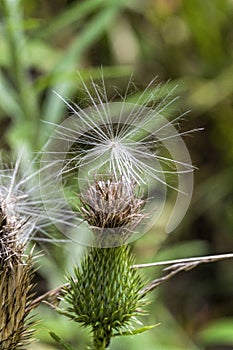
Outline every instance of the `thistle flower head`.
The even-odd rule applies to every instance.
[[[136,225],[146,216],[143,213],[143,207],[146,201],[136,196],[135,191],[135,185],[133,182],[129,183],[123,179],[117,180],[113,177],[96,179],[93,185],[89,186],[85,192],[81,193],[80,198],[82,204],[80,210],[82,215],[92,228],[95,234],[96,242],[98,242],[105,246],[109,244],[114,245],[124,244]]]
[[[85,192],[90,181],[94,182],[96,177],[108,174],[120,184],[124,181],[124,189],[128,186],[128,191],[134,187],[143,188],[143,193],[147,195],[145,207],[145,211],[152,213],[153,219],[148,226],[140,227],[140,234],[145,233],[158,219],[163,209],[166,199],[168,189],[174,189],[178,195],[166,228],[168,232],[172,231],[182,219],[190,202],[193,183],[192,166],[189,154],[181,136],[190,132],[178,133],[174,126],[180,116],[169,122],[165,117],[171,105],[176,98],[172,98],[172,92],[165,92],[166,88],[159,86],[152,88],[153,81],[139,97],[135,103],[129,103],[126,98],[129,86],[121,102],[110,102],[103,82],[102,89],[92,81],[90,91],[83,81],[84,89],[92,105],[84,110],[76,104],[70,104],[63,97],[59,96],[73,114],[57,127],[47,144],[42,158],[44,162],[56,164],[54,170],[55,192],[65,200],[64,192],[65,184],[73,183],[80,193]],[[82,213],[89,223],[99,221],[98,217],[92,220],[84,207]],[[88,240],[75,236],[78,242],[88,244]],[[147,105],[153,100],[157,100],[151,107]],[[130,239],[135,239],[132,234]],[[94,187],[88,191],[94,191]],[[106,226],[106,220],[102,225]],[[97,190],[95,182],[95,192]],[[48,213],[51,208],[47,208]]]

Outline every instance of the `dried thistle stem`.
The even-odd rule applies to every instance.
[[[233,258],[233,253],[225,253],[227,254],[214,255],[188,258],[180,259],[163,261],[150,263],[144,264],[136,264],[131,267],[134,268],[143,268],[160,266],[169,265],[173,265],[167,268],[166,269],[166,270],[175,268],[173,267],[176,266],[180,266],[188,264],[197,264],[214,262],[227,259]]]
[[[184,259],[180,259],[167,261],[156,262],[152,263],[144,264],[133,265],[132,268],[145,268],[158,266],[171,265],[163,269],[163,271],[170,271],[166,275],[160,278],[154,280],[147,286],[140,291],[141,295],[144,296],[149,292],[153,290],[161,284],[165,282],[173,277],[178,273],[182,271],[188,271],[196,267],[201,264],[215,262],[228,259],[233,258],[233,253],[227,253],[229,254],[212,255],[210,256],[196,257]]]
[[[33,332],[31,328],[33,322],[29,320],[28,316],[33,307],[32,302],[33,295],[32,290],[32,278],[33,274],[32,263],[32,252],[29,254],[25,254],[26,245],[19,240],[19,233],[23,229],[25,222],[18,220],[12,216],[9,218],[3,204],[1,208],[0,225],[0,294],[1,298],[0,305],[0,350],[14,350],[19,349],[27,344],[31,338]]]
[[[2,258],[0,266],[0,293],[1,297],[0,310],[0,346],[1,350],[13,350],[18,349],[27,344],[31,338],[33,332],[31,328],[33,322],[28,319],[29,314],[33,307],[32,304],[32,259],[30,254],[24,262],[20,257],[13,256],[6,258]]]

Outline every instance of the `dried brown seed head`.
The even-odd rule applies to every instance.
[[[96,179],[93,185],[90,185],[84,193],[80,195],[80,198],[82,205],[80,209],[82,214],[85,219],[92,227],[95,232],[112,233],[125,237],[129,235],[135,227],[145,216],[143,212],[143,207],[146,201],[136,195],[136,187],[134,183],[123,179],[117,180],[113,177],[108,177],[108,179]]]

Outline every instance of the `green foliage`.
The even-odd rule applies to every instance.
[[[199,335],[199,339],[206,345],[217,344],[231,345],[233,342],[233,331],[232,333],[233,325],[233,317],[229,317],[224,319],[218,319],[220,320],[211,323],[205,328],[201,331]]]

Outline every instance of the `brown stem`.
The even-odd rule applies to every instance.
[[[192,269],[201,264],[206,263],[214,262],[231,258],[233,258],[233,254],[229,253],[230,254],[226,254],[209,256],[193,258],[173,260],[169,261],[154,263],[148,264],[134,265],[133,268],[152,267],[152,266],[171,265],[163,269],[163,271],[169,271],[169,273],[162,277],[154,280],[147,286],[140,291],[141,295],[143,296],[149,292],[155,289],[156,287],[165,282],[181,271],[187,271]]]
[[[193,262],[194,263],[205,263],[214,262],[231,258],[233,258],[233,253],[227,253],[225,254],[215,255],[199,257],[186,258],[182,259],[171,260],[156,262],[145,264],[136,264],[131,267],[134,268],[141,268],[154,267],[158,266],[169,265],[180,264],[180,265],[189,263]]]
[[[62,293],[63,288],[68,287],[69,287],[69,282],[47,292],[33,300],[33,301],[30,305],[30,309],[34,309],[35,308],[41,303],[46,303],[55,309],[57,305],[59,302],[59,298],[62,296],[63,292]]]

